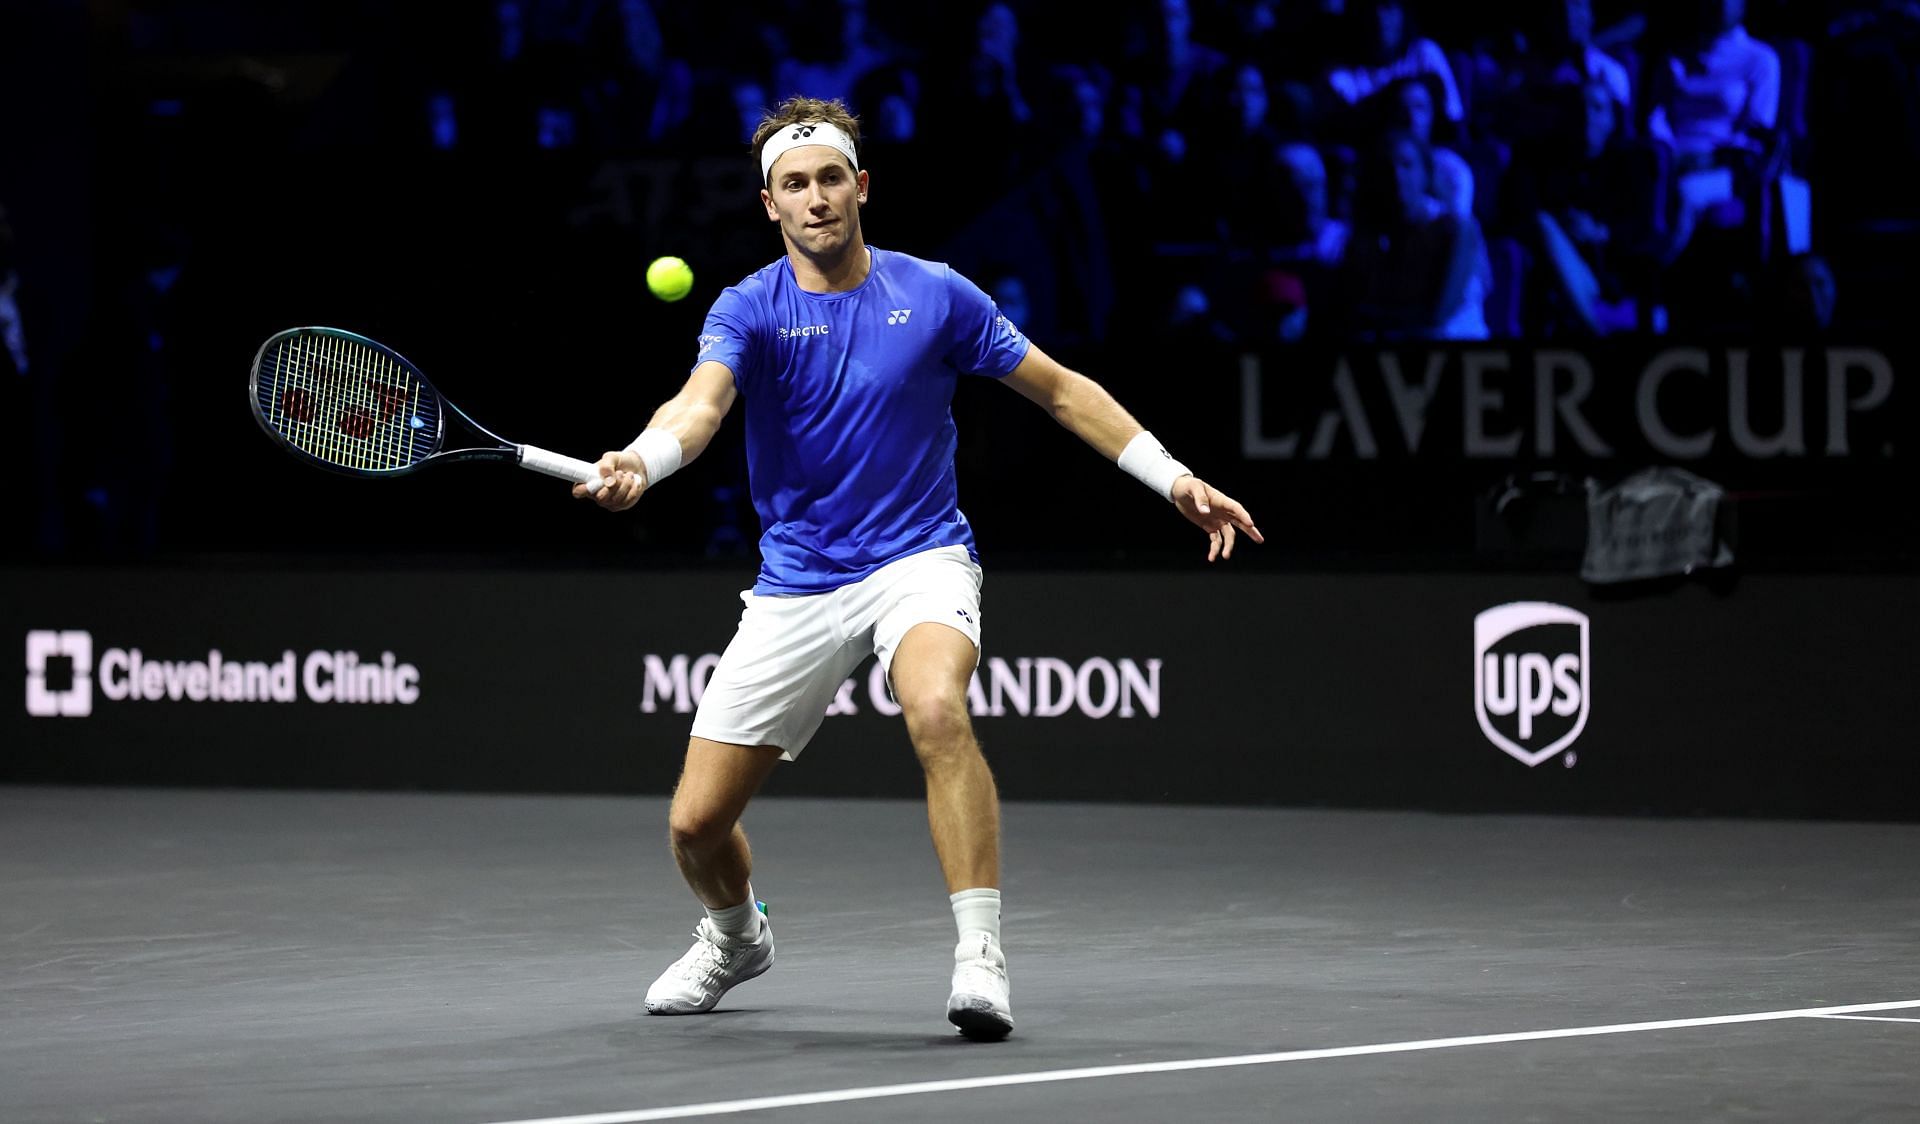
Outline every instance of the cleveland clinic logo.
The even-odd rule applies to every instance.
[[[1490,608],[1475,617],[1474,709],[1482,732],[1495,746],[1528,766],[1536,766],[1571,746],[1586,726],[1590,701],[1590,649],[1588,616],[1573,609],[1547,602],[1517,602]]]
[[[26,711],[36,717],[87,717],[92,711],[92,638],[86,631],[29,631],[26,638]],[[56,689],[55,682],[64,684]]]
[[[26,635],[26,711],[32,717],[86,717],[92,714],[95,694],[110,702],[195,702],[362,704],[414,704],[420,697],[420,670],[387,650],[374,657],[347,650],[284,651],[273,660],[236,660],[213,648],[197,659],[155,659],[138,648],[107,647],[96,655],[92,634],[77,630],[33,630]]]

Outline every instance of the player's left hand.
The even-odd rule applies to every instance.
[[[1264,543],[1264,538],[1253,522],[1251,516],[1241,504],[1224,493],[1212,488],[1196,476],[1186,475],[1175,481],[1172,490],[1173,502],[1182,515],[1208,533],[1210,538],[1208,562],[1231,557],[1237,532],[1243,532],[1257,543]]]

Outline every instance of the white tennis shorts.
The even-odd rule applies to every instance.
[[[724,652],[698,704],[691,735],[730,744],[778,746],[787,761],[797,758],[820,726],[841,684],[870,652],[876,655],[889,676],[894,651],[912,626],[930,622],[948,625],[970,638],[979,659],[982,572],[963,546],[931,549],[893,561],[858,582],[821,594],[766,596],[742,592],[744,607],[736,633]]]

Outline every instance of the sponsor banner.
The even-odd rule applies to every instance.
[[[1023,717],[1056,718],[1075,712],[1088,718],[1159,716],[1161,660],[1091,657],[1075,664],[1053,657],[986,657],[968,685],[968,709],[973,717]],[[645,654],[640,711],[646,713],[693,714],[721,657],[717,651],[693,657],[683,653],[668,655]],[[860,714],[863,706],[882,716],[898,716],[903,710],[892,697],[883,669],[873,660],[866,676],[846,679],[825,712],[828,718]]]
[[[1481,730],[1493,744],[1527,766],[1535,766],[1572,745],[1586,725],[1590,696],[1586,675],[1591,664],[1588,617],[1578,610],[1546,602],[1520,602],[1493,607],[1478,614],[1474,622],[1474,676],[1476,713]]]
[[[93,635],[85,630],[32,630],[27,633],[27,714],[38,717],[89,717],[93,712],[93,694],[109,701],[272,702],[411,704],[419,698],[419,670],[384,651],[377,660],[361,658],[357,653],[317,651],[300,658],[291,650],[272,662],[226,658],[215,648],[203,660],[171,661],[145,658],[141,649],[107,648],[100,656],[95,674]],[[64,660],[65,686],[54,688]]]
[[[1685,586],[1639,597],[1597,596],[1573,577],[1492,574],[1014,573],[989,571],[982,610],[986,649],[967,696],[974,722],[1006,797],[1486,810],[1749,814],[1911,818],[1920,699],[1910,688],[1920,589],[1902,576],[1747,576],[1728,587]],[[733,628],[746,575],[653,573],[631,584],[542,572],[40,571],[0,572],[0,628],[23,657],[12,702],[0,708],[0,779],[8,782],[295,786],[666,793],[676,777],[690,721]],[[768,793],[918,798],[924,790],[896,703],[872,660],[842,684],[804,757],[775,771]]]
[[[1895,440],[1911,410],[1899,385],[1905,369],[1897,349],[1865,346],[1701,345],[1657,341],[1568,347],[1521,342],[1289,351],[1240,355],[1241,452],[1249,461],[1478,461],[1581,464],[1588,463],[1891,462],[1914,456]]]

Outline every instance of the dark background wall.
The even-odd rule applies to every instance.
[[[1780,68],[1774,112],[1720,152],[1691,155],[1659,127],[1727,5],[1592,4],[1592,56],[1567,45],[1568,6],[1221,0],[1113,5],[1093,24],[1054,4],[676,6],[567,0],[387,5],[26,1],[0,12],[0,378],[10,458],[0,549],[9,634],[71,630],[173,662],[334,648],[417,659],[421,702],[371,707],[107,700],[84,719],[8,714],[0,776],[12,780],[664,791],[687,716],[637,711],[646,677],[603,658],[641,635],[660,657],[718,651],[756,554],[738,426],[634,514],[607,517],[530,474],[475,466],[369,485],[293,465],[253,426],[240,387],[258,341],[296,323],[356,329],[406,353],[461,406],[510,437],[589,457],[627,442],[685,375],[706,306],[781,249],[759,206],[741,118],[793,92],[844,94],[866,121],[872,243],[950,262],[983,284],[1044,348],[1103,381],[1185,460],[1251,506],[1271,541],[1209,571],[1192,530],[1016,396],[968,379],[955,403],[962,496],[989,571],[989,657],[1166,661],[1158,719],[980,718],[1009,794],[1047,797],[1904,817],[1915,550],[1911,319],[1920,26],[1892,5],[1751,3],[1736,13]],[[1473,198],[1453,221],[1479,247],[1481,338],[1459,340],[1376,300],[1395,272],[1355,250],[1407,233],[1381,217],[1378,150],[1405,115],[1401,89],[1348,104],[1342,83],[1418,56],[1430,39],[1463,108],[1430,138],[1474,173]],[[1486,608],[1528,599],[1578,608],[1591,620],[1593,709],[1572,750],[1530,767],[1499,751],[1473,719],[1472,619]],[[1719,490],[1712,531],[1732,562],[1620,585],[1581,580],[1593,496],[1653,467],[1681,467]],[[862,709],[780,782],[788,791],[904,793],[913,781],[898,726]],[[1600,156],[1572,156],[1592,122],[1570,98],[1603,54],[1631,83]],[[1612,240],[1580,249],[1601,290],[1583,298],[1543,227],[1613,199]],[[695,292],[673,305],[645,293],[644,263],[669,252],[694,264]],[[1733,197],[1690,213],[1686,175],[1727,170]],[[1304,149],[1324,171],[1324,208],[1297,169]],[[1811,238],[1785,216],[1804,184]]]

